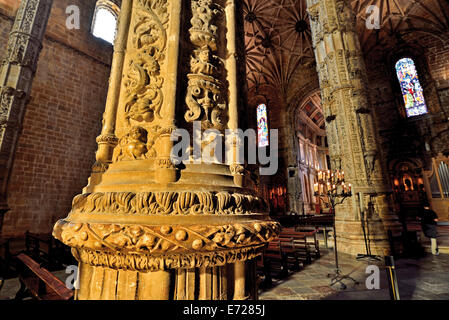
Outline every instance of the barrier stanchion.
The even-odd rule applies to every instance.
[[[386,256],[385,259],[386,270],[390,293],[391,300],[400,300],[399,290],[398,285],[397,277],[395,267],[394,257],[392,256]]]

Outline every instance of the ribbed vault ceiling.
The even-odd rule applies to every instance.
[[[306,0],[244,0],[245,31],[247,52],[247,75],[249,88],[255,91],[262,86],[270,86],[285,94],[288,85],[299,64],[307,64],[314,63],[314,57],[308,16],[306,10]],[[419,36],[424,35],[434,35],[448,42],[449,18],[449,0],[350,0],[357,17],[358,30],[363,49],[366,53],[375,50],[387,50],[395,45],[397,40],[410,33],[415,33]],[[380,30],[366,28],[367,8],[371,5],[376,5],[381,10]]]
[[[377,47],[386,48],[394,44],[400,37],[410,33],[416,33],[417,36],[428,35],[441,36],[443,40],[447,40],[449,28],[449,1],[445,0],[353,0],[352,3],[354,10],[357,14],[358,22],[358,29],[360,40],[365,51],[371,50]],[[372,5],[376,5],[380,10],[380,30],[366,28],[367,8]]]
[[[299,63],[310,63],[314,61],[314,55],[312,47],[311,36],[305,1],[285,0],[244,0],[244,6],[247,54],[247,77],[249,87],[265,85],[272,85],[278,88],[285,88]]]

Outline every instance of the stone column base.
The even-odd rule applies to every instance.
[[[339,253],[346,253],[355,256],[359,254],[366,254],[367,252],[364,240],[363,239],[359,240],[353,240],[337,237],[337,247]],[[377,240],[375,241],[371,241],[370,244],[371,254],[374,255],[385,256],[391,254],[390,245],[388,240]]]
[[[93,266],[80,262],[79,275],[80,288],[76,292],[75,299],[80,300],[232,300],[257,299],[255,260],[220,266],[195,268],[189,269],[174,269],[163,271],[146,271],[116,270],[104,267]]]
[[[367,253],[362,225],[361,221],[337,221],[336,222],[337,243],[338,251],[354,255]],[[398,236],[401,231],[401,225],[397,222],[391,222],[387,224],[385,221],[373,221],[368,223],[368,227],[365,229],[371,254],[383,256],[392,254],[388,235],[388,230],[391,230],[393,236]]]

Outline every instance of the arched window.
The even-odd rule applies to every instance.
[[[258,133],[258,143],[259,147],[265,147],[269,146],[268,131],[268,123],[267,108],[265,104],[262,104],[258,106],[257,111]]]
[[[424,97],[423,89],[420,83],[417,71],[415,65],[414,61],[410,58],[401,58],[396,64],[396,69],[398,80],[399,80],[405,105],[406,112],[408,117],[419,116],[428,113],[428,111]]]
[[[93,20],[92,29],[92,33],[95,37],[100,38],[112,44],[113,44],[115,40],[119,9],[115,4],[110,1],[104,0],[99,0],[96,5],[96,8]]]

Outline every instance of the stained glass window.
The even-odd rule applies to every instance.
[[[258,106],[257,110],[258,132],[258,143],[259,147],[266,147],[269,145],[268,134],[268,125],[267,108],[265,104],[262,104]]]
[[[409,58],[404,58],[399,60],[396,64],[397,77],[398,77],[401,87],[402,93],[404,100],[407,117],[411,117],[426,114],[428,111],[424,97],[423,90],[419,80],[417,71],[413,60]]]

